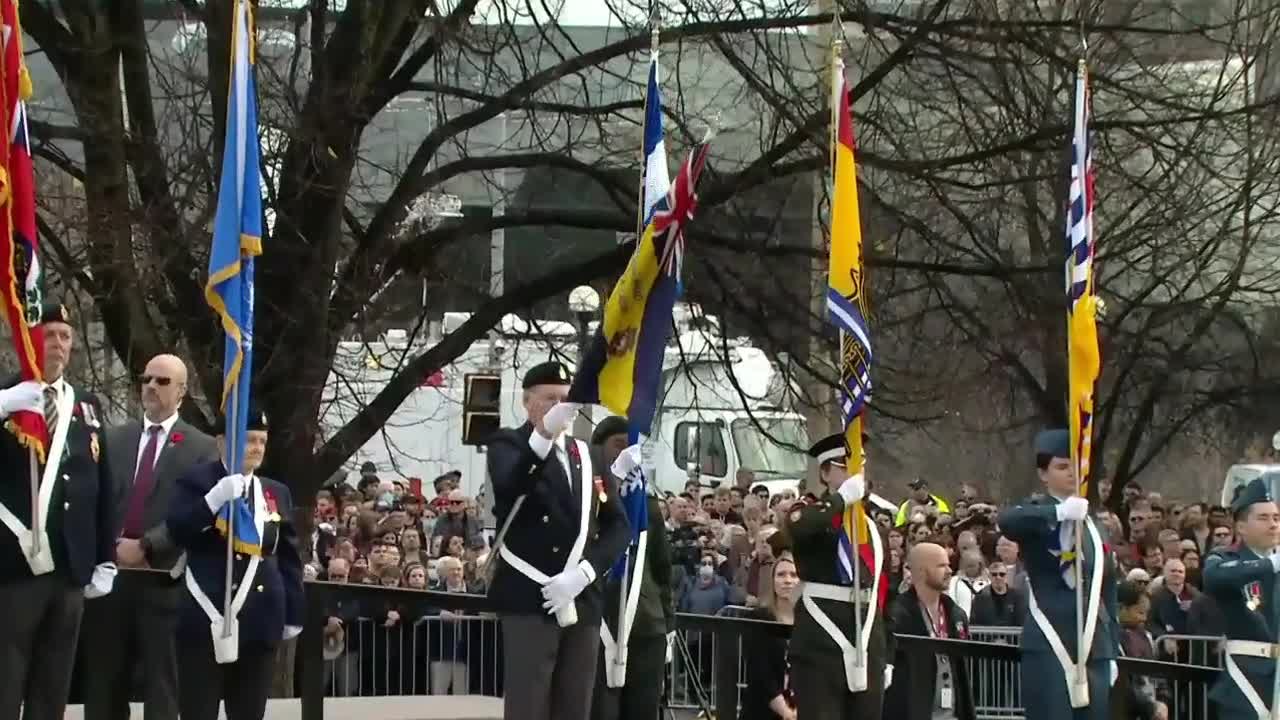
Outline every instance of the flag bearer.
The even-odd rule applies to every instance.
[[[1241,489],[1232,504],[1238,545],[1216,550],[1205,559],[1203,578],[1205,591],[1211,595],[1219,607],[1225,624],[1227,640],[1224,656],[1226,672],[1220,674],[1210,693],[1210,699],[1217,707],[1219,720],[1257,720],[1271,717],[1280,634],[1280,594],[1277,590],[1280,568],[1280,514],[1268,488],[1276,476],[1272,474],[1255,479]]]
[[[249,411],[242,467],[231,473],[220,460],[197,466],[179,479],[170,506],[167,522],[171,538],[185,553],[185,598],[180,609],[178,632],[179,709],[182,720],[218,720],[220,704],[225,704],[227,720],[262,720],[273,675],[275,652],[280,642],[301,633],[304,615],[302,570],[291,520],[294,508],[288,488],[281,483],[255,474],[264,457],[268,436],[267,417],[252,407]],[[231,513],[235,542],[231,634],[223,633],[227,549],[224,518]],[[225,432],[217,437],[220,455],[226,456]]]
[[[21,445],[11,432],[0,429],[0,635],[0,719],[61,720],[66,706],[85,597],[99,597],[111,591],[115,576],[114,553],[113,494],[102,441],[102,413],[97,399],[63,378],[75,337],[69,313],[60,304],[46,304],[42,309],[46,385],[32,381],[16,383],[0,391],[0,418],[8,419],[20,412],[42,413],[48,430],[47,462],[32,467],[31,450]],[[32,503],[32,482],[39,488]]]
[[[1046,492],[1043,499],[1026,501],[1005,510],[997,519],[1002,534],[1019,543],[1026,568],[1029,611],[1022,634],[1022,691],[1027,717],[1039,720],[1103,720],[1109,716],[1110,689],[1115,677],[1116,639],[1114,622],[1116,594],[1115,563],[1090,516],[1087,499],[1076,495],[1077,485],[1070,455],[1068,431],[1050,430],[1040,433],[1035,440],[1036,467]],[[1083,523],[1084,558],[1081,591],[1084,595],[1083,653],[1086,659],[1084,677],[1078,673],[1077,586],[1074,563],[1077,523]]]
[[[671,547],[666,535],[660,500],[651,493],[646,496],[647,526],[643,567],[631,574],[631,582],[640,581],[640,587],[628,586],[628,594],[634,597],[623,677],[609,678],[612,656],[604,650],[612,643],[617,647],[621,582],[611,573],[605,583],[605,612],[601,628],[602,644],[592,705],[591,720],[653,720],[659,716],[669,633],[674,632]],[[639,446],[627,447],[628,429],[625,419],[613,415],[600,422],[592,436],[592,444],[603,448],[604,460],[610,463],[615,480],[623,481],[634,467]]]
[[[885,550],[878,531],[872,523],[865,542],[853,554],[844,529],[847,505],[864,502],[865,484],[861,473],[850,475],[844,434],[835,434],[815,443],[808,452],[820,465],[820,478],[827,492],[818,501],[795,507],[789,513],[785,535],[774,535],[790,545],[803,584],[803,599],[797,611],[789,649],[798,717],[804,720],[857,720],[881,717],[884,690],[892,681],[892,665],[888,665],[890,636],[884,624],[884,604],[888,589],[884,571]],[[860,563],[860,607],[863,613],[861,638],[855,636],[853,562]],[[864,673],[859,671],[855,655],[865,651]]]
[[[494,490],[494,512],[500,532],[495,541],[499,560],[487,593],[500,615],[505,653],[504,688],[505,717],[527,720],[583,720],[589,715],[594,685],[603,605],[602,578],[626,547],[631,533],[613,481],[598,449],[564,435],[580,407],[564,401],[570,386],[570,372],[559,362],[547,362],[531,368],[523,379],[523,404],[529,420],[519,428],[499,430],[488,442],[487,466]]]

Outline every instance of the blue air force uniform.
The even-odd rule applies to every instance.
[[[178,621],[180,714],[184,720],[216,720],[220,702],[225,702],[228,720],[262,720],[273,673],[275,651],[282,639],[299,634],[305,618],[302,568],[292,523],[293,505],[289,489],[280,482],[257,476],[249,479],[246,495],[254,515],[265,511],[260,539],[261,555],[252,578],[245,578],[254,559],[250,553],[237,550],[234,559],[232,593],[239,593],[246,582],[250,583],[238,615],[238,657],[234,662],[219,664],[215,656],[210,616],[199,595],[220,615],[224,604],[227,540],[215,525],[216,519],[204,497],[229,473],[221,460],[197,466],[178,480],[166,520],[174,542],[186,552],[185,581],[186,587]],[[250,428],[265,430],[265,417],[256,412],[251,415]]]
[[[1115,561],[1106,550],[1090,519],[1083,534],[1084,554],[1083,581],[1088,611],[1093,577],[1102,570],[1100,594],[1094,603],[1096,622],[1086,665],[1089,688],[1088,707],[1071,708],[1068,684],[1076,679],[1074,670],[1066,670],[1054,646],[1059,640],[1069,663],[1074,664],[1078,659],[1075,578],[1071,560],[1075,534],[1073,521],[1059,522],[1057,508],[1061,500],[1047,496],[1040,500],[1027,500],[1002,512],[998,519],[999,531],[1019,543],[1028,579],[1028,606],[1039,609],[1028,612],[1023,628],[1021,674],[1026,716],[1038,720],[1103,720],[1109,716],[1108,707],[1117,648]],[[1036,455],[1060,458],[1069,457],[1069,441],[1065,430],[1042,432],[1036,439]]]
[[[1269,710],[1272,703],[1276,668],[1276,650],[1280,646],[1280,595],[1277,591],[1277,570],[1280,566],[1273,548],[1259,552],[1242,544],[1235,547],[1215,550],[1205,560],[1203,573],[1204,589],[1217,603],[1225,624],[1225,633],[1228,639],[1224,656],[1227,671],[1219,675],[1210,692],[1210,700],[1217,705],[1219,720],[1256,720],[1260,717],[1270,717]],[[1232,509],[1238,519],[1255,504],[1271,502],[1267,475],[1244,487],[1232,504]]]

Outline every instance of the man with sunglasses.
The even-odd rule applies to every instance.
[[[163,353],[149,360],[139,381],[142,417],[108,429],[104,441],[112,450],[109,466],[115,492],[115,560],[119,568],[172,570],[180,554],[164,521],[178,479],[190,469],[218,458],[216,441],[181,418],[179,412],[187,392],[187,369],[181,358]],[[148,719],[175,719],[178,714],[176,627],[182,586],[176,581],[160,584],[152,577],[125,573],[118,578],[113,594],[87,602],[82,656],[95,670],[85,675],[85,720],[114,720],[127,718],[135,663],[142,667],[144,709]]]
[[[10,382],[0,393],[0,420],[21,412],[43,415],[49,438],[45,462],[36,463],[32,450],[21,444],[13,432],[0,431],[0,550],[0,699],[0,718],[55,719],[64,715],[86,596],[93,597],[111,592],[116,571],[113,554],[112,490],[102,438],[101,409],[96,397],[70,384],[64,377],[76,336],[66,307],[49,303],[41,308],[45,382]]]

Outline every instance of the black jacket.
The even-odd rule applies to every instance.
[[[72,586],[82,586],[90,582],[95,565],[114,561],[114,510],[112,480],[108,468],[101,407],[96,397],[66,383],[65,390],[74,393],[70,422],[45,521],[56,572]],[[27,528],[31,527],[30,451],[20,445],[9,430],[0,430],[0,502]],[[0,524],[0,584],[32,578],[30,568],[15,535],[6,527]],[[11,380],[6,387],[11,387],[17,380]]]
[[[935,654],[903,649],[895,654],[892,684],[886,691],[883,717],[898,720],[931,720],[936,692],[937,662]],[[910,587],[898,597],[891,610],[891,625],[896,634],[930,636],[915,589]],[[976,717],[965,657],[951,654],[949,664],[954,677],[952,682],[955,714],[958,720],[972,720]],[[963,611],[949,596],[941,595],[947,618],[948,637],[952,639],[968,639],[968,620]]]
[[[494,489],[494,514],[498,527],[503,528],[520,495],[526,498],[502,540],[505,547],[549,577],[562,572],[580,528],[583,459],[570,437],[564,440],[575,479],[571,484],[554,447],[544,459],[539,459],[528,443],[534,428],[527,423],[518,429],[502,429],[490,439],[487,451],[487,467]],[[596,580],[575,600],[580,625],[599,624],[603,613],[603,579],[631,538],[628,523],[618,497],[617,488],[598,448],[589,448],[591,472],[586,491],[591,493],[586,542],[581,555],[595,570]],[[537,614],[553,621],[543,608],[541,586],[518,571],[499,556],[490,559],[498,564],[487,593],[498,613]],[[604,503],[598,496],[605,493]]]
[[[1019,589],[1009,586],[1001,604],[997,605],[995,593],[990,585],[979,592],[974,598],[971,608],[972,612],[970,620],[973,626],[1022,627],[1027,610],[1025,596]]]
[[[660,501],[650,495],[647,500],[648,519],[645,564],[637,607],[630,638],[659,637],[675,630],[675,606],[672,582],[672,565],[671,550],[660,508]],[[616,635],[621,583],[610,575],[605,582],[605,622]]]

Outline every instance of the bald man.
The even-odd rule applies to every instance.
[[[149,360],[139,380],[143,417],[106,430],[105,438],[115,493],[116,562],[119,568],[148,568],[172,570],[180,554],[168,534],[165,517],[176,480],[191,468],[218,459],[216,441],[181,419],[178,413],[187,391],[187,368],[180,358],[164,353]],[[82,644],[85,672],[85,720],[126,720],[129,716],[130,691],[136,662],[142,663],[146,720],[174,720],[178,717],[175,632],[181,587],[177,581],[160,587],[142,585],[136,575],[121,574],[112,594],[87,602]]]
[[[893,662],[895,678],[885,695],[884,717],[905,720],[931,720],[936,717],[955,720],[974,720],[975,710],[964,661],[959,655],[932,654],[907,646],[898,650]],[[946,593],[952,574],[947,550],[933,543],[919,543],[911,549],[906,563],[911,573],[911,587],[896,599],[891,610],[893,628],[896,633],[948,639],[967,639],[969,622],[965,611]]]

